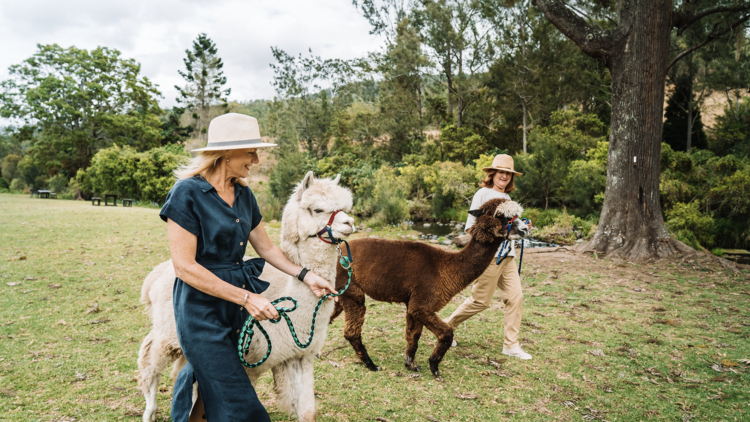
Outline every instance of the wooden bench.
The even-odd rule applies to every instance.
[[[92,205],[100,206],[101,198],[102,197],[92,197]]]
[[[123,207],[132,207],[133,200],[131,199],[122,199]]]
[[[45,199],[43,198],[45,198],[49,199],[51,191],[47,190],[39,190],[38,192],[39,198]]]
[[[52,199],[57,199],[57,193],[52,192],[49,194],[49,198]]]
[[[116,194],[105,194],[105,206],[117,206],[116,204],[118,195]],[[112,204],[108,203],[110,199],[114,200]]]

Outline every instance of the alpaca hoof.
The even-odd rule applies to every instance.
[[[406,356],[404,358],[404,364],[406,368],[410,370],[415,372],[419,372],[421,371],[421,367],[415,364],[414,360],[412,357]]]
[[[407,369],[408,369],[414,372],[421,372],[421,367],[418,365],[405,365]]]
[[[437,375],[436,374],[434,378],[436,382],[444,383],[445,381],[441,376]]]
[[[369,365],[367,366],[370,371],[375,372],[380,371],[381,369],[380,367],[373,365],[371,366]]]

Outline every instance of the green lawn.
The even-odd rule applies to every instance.
[[[568,253],[528,254],[524,260],[524,323],[521,334],[525,349],[535,356],[531,362],[502,358],[502,305],[496,301],[492,308],[464,324],[456,335],[460,346],[448,352],[440,370],[446,382],[437,383],[426,368],[435,337],[425,331],[417,357],[425,372],[413,374],[403,368],[404,306],[370,302],[363,337],[373,359],[384,369],[372,374],[361,365],[342,335],[343,317],[332,324],[327,345],[316,365],[316,388],[320,421],[391,421],[608,420],[706,420],[731,421],[750,420],[750,377],[744,359],[750,359],[750,318],[748,273],[731,274],[706,258],[635,265]],[[153,266],[169,257],[165,226],[155,209],[93,206],[88,202],[31,199],[26,196],[2,194],[0,202],[0,421],[98,421],[137,420],[145,404],[135,383],[137,352],[150,324],[138,300],[142,280]],[[270,375],[263,376],[257,390],[276,422],[289,419],[275,408]],[[167,421],[172,382],[165,373],[160,401],[159,420]],[[456,298],[440,315],[446,316],[464,299]],[[268,228],[274,241],[278,238],[278,223]]]

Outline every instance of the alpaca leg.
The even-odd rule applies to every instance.
[[[278,402],[278,408],[285,413],[292,417],[296,416],[297,412],[298,383],[296,379],[299,371],[299,359],[291,359],[272,368],[274,383],[274,389],[276,393]]]
[[[365,365],[372,371],[378,371],[379,369],[370,358],[364,345],[361,338],[361,330],[364,323],[364,318],[366,310],[364,299],[364,295],[360,290],[360,294],[354,297],[343,296],[343,306],[345,310],[345,327],[344,336],[350,343],[358,356]]]
[[[297,401],[297,417],[299,422],[312,422],[316,421],[317,412],[316,411],[314,391],[314,358],[311,356],[303,356],[299,361],[299,384],[297,390],[298,394]]]
[[[423,311],[419,310],[414,313],[415,317],[421,321],[427,329],[436,335],[438,342],[429,360],[430,364],[430,370],[436,379],[441,380],[438,367],[448,349],[449,349],[453,340],[453,329],[433,312]]]
[[[146,406],[143,415],[143,422],[155,422],[157,406],[156,396],[158,391],[158,386],[163,372],[178,355],[179,351],[175,351],[169,346],[169,342],[162,339],[155,338],[154,332],[150,332],[146,337],[143,342],[139,352],[138,364],[139,368],[139,386],[144,395]]]
[[[407,321],[406,334],[407,348],[404,357],[404,365],[410,370],[420,372],[421,368],[415,364],[415,356],[418,346],[418,342],[421,336],[423,325],[418,319],[407,313],[406,320]]]
[[[188,362],[186,358],[181,354],[178,359],[174,362],[172,371],[170,372],[170,376],[172,380],[172,386],[173,390],[178,376],[180,372]]]
[[[344,310],[343,306],[341,302],[336,302],[334,306],[334,310],[329,320],[329,324],[333,323],[334,319],[340,315]]]

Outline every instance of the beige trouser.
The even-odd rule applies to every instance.
[[[505,331],[504,336],[504,349],[509,349],[518,346],[518,337],[521,323],[523,295],[517,266],[513,257],[506,257],[499,266],[493,262],[481,276],[476,280],[472,289],[472,296],[466,299],[445,322],[455,329],[462,323],[474,315],[490,307],[496,288],[499,290],[500,296],[505,305],[504,316]]]

